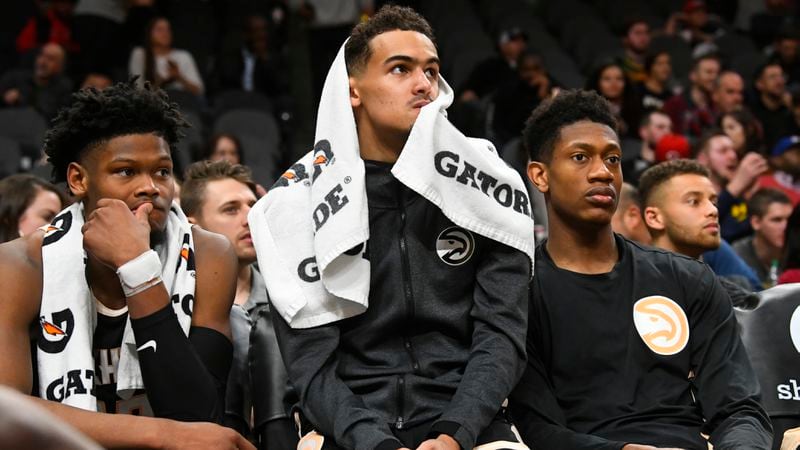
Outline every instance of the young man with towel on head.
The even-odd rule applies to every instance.
[[[503,403],[520,376],[525,361],[524,345],[527,311],[527,285],[531,271],[534,241],[530,205],[521,179],[485,141],[463,137],[443,115],[454,94],[439,73],[439,61],[430,25],[410,8],[389,6],[356,27],[331,67],[320,104],[314,150],[292,166],[249,213],[250,227],[273,307],[276,332],[289,376],[301,397],[297,410],[304,448],[381,449],[470,449],[478,447],[525,449],[504,412]]]
[[[709,268],[694,259],[635,243],[613,233],[611,224],[622,184],[620,143],[609,103],[594,92],[568,91],[541,105],[534,111],[525,128],[524,141],[530,155],[529,178],[546,199],[550,233],[547,241],[537,247],[535,275],[531,287],[527,369],[510,400],[512,414],[527,444],[536,449],[651,450],[658,448],[707,449],[709,440],[717,449],[771,449],[771,424],[759,402],[758,385],[738,333],[730,299]],[[700,433],[710,435],[708,442]]]
[[[206,422],[222,420],[225,382],[231,361],[229,315],[236,285],[236,258],[227,239],[191,226],[173,200],[172,150],[180,136],[180,128],[188,125],[163,92],[138,88],[132,83],[121,83],[102,91],[91,89],[75,94],[72,105],[60,112],[45,140],[45,151],[53,165],[55,181],[65,181],[78,200],[38,232],[0,246],[0,272],[4,277],[0,315],[0,341],[4,359],[0,369],[0,383],[37,397],[38,403],[106,448],[228,448],[253,449],[252,445],[233,430]]]

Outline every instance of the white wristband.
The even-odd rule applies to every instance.
[[[161,282],[161,273],[162,269],[160,260],[157,253],[153,250],[148,250],[137,257],[129,261],[118,268],[116,272],[120,281],[123,292],[126,298],[133,296]]]

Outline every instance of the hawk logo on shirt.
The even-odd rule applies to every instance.
[[[794,346],[799,353],[800,351],[800,305],[794,311],[791,317],[790,322],[790,334],[791,340]]]
[[[467,262],[471,257],[474,251],[475,242],[472,234],[468,231],[456,226],[453,226],[446,229],[439,234],[436,244],[436,251],[441,260],[447,264],[453,266],[458,266]]]
[[[39,336],[37,340],[38,347],[43,351],[47,353],[58,353],[64,350],[71,336],[70,336],[74,328],[74,316],[69,308],[64,310],[52,313],[51,320],[47,320],[44,315],[39,318],[40,325],[39,332]]]
[[[677,354],[685,348],[689,339],[689,326],[686,314],[680,306],[673,300],[663,296],[650,296],[639,299],[634,305],[633,310],[634,325],[638,333],[648,348],[657,354],[667,356]]]

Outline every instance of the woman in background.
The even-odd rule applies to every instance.
[[[638,138],[638,131],[642,115],[642,109],[641,100],[633,88],[626,80],[623,69],[620,63],[615,61],[608,61],[597,67],[587,81],[586,89],[595,91],[608,100],[618,121],[618,134],[622,137],[631,137]]]
[[[740,159],[748,152],[755,152],[764,155],[765,150],[763,146],[763,131],[760,123],[751,112],[745,109],[742,109],[722,114],[719,119],[718,125],[729,138],[733,141],[734,147]]]
[[[16,174],[0,180],[0,242],[6,242],[31,233],[41,226],[51,222],[58,212],[66,206],[66,199],[63,193],[55,186],[32,175],[24,174]]]

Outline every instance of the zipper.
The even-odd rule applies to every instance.
[[[398,182],[398,199],[400,210],[400,214],[401,224],[399,232],[399,241],[401,256],[404,295],[406,306],[406,315],[409,325],[415,317],[415,306],[411,281],[410,266],[407,243],[405,235],[406,217],[406,212],[404,202],[403,187]],[[420,366],[413,352],[413,347],[407,336],[403,336],[403,343],[411,361],[412,369],[417,374]]]
[[[404,419],[403,415],[404,405],[404,400],[405,382],[404,375],[399,375],[397,383],[398,384],[397,391],[397,416],[395,424],[395,428],[400,429],[404,429]]]

